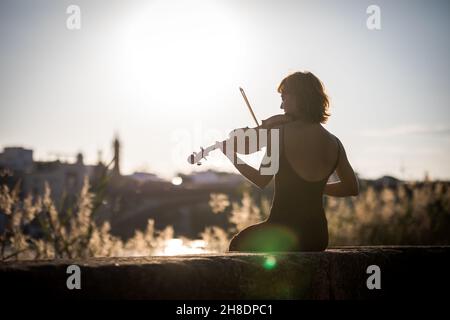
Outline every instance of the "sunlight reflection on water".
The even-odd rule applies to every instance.
[[[206,242],[203,240],[197,239],[199,240],[193,240],[183,241],[183,239],[178,238],[174,238],[166,241],[164,248],[157,253],[159,255],[165,255],[169,256],[174,255],[193,254],[210,253],[210,251],[206,250]]]

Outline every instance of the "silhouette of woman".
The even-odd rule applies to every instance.
[[[279,130],[279,171],[274,175],[262,175],[259,171],[248,165],[241,158],[239,163],[236,151],[232,161],[236,168],[250,181],[262,189],[275,177],[274,194],[269,217],[264,221],[246,228],[233,237],[229,245],[229,251],[247,251],[268,252],[291,251],[324,251],[328,245],[328,228],[323,203],[323,194],[337,197],[356,196],[359,192],[359,183],[347,158],[345,150],[340,140],[324,128],[320,123],[325,123],[330,115],[328,112],[329,102],[321,81],[311,72],[296,72],[283,79],[278,88],[282,100],[281,109],[295,120],[274,128]],[[335,170],[340,181],[336,183],[327,183],[330,176]],[[270,153],[270,142],[265,151]]]

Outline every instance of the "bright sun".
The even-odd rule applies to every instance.
[[[230,68],[239,68],[239,43],[238,28],[233,22],[223,4],[215,3],[208,1],[173,1],[169,3],[165,1],[156,1],[142,8],[124,23],[119,38],[116,43],[114,63],[116,68],[118,85],[125,94],[132,95],[140,101],[151,101],[160,105],[166,103],[169,98],[171,106],[182,106],[194,100],[198,106],[200,98],[206,101],[211,98],[206,93],[214,94],[215,83],[220,80],[224,72],[230,72]]]

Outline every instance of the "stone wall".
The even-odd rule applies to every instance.
[[[432,297],[442,297],[442,292],[447,292],[450,284],[450,247],[418,247],[350,247],[328,250],[324,252],[263,254],[255,253],[210,254],[163,257],[99,258],[83,260],[70,260],[11,262],[0,263],[0,281],[3,293],[7,293],[9,297],[64,298],[177,299],[384,299]],[[66,283],[68,276],[67,267],[74,264],[80,266],[81,274],[81,290],[68,290]],[[368,290],[366,282],[371,275],[366,272],[369,265],[376,265],[380,267],[380,277],[381,289]]]

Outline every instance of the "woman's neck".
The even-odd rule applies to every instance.
[[[312,124],[312,122],[307,120],[308,119],[306,119],[300,114],[291,114],[291,116],[293,120],[292,122],[303,124]]]

